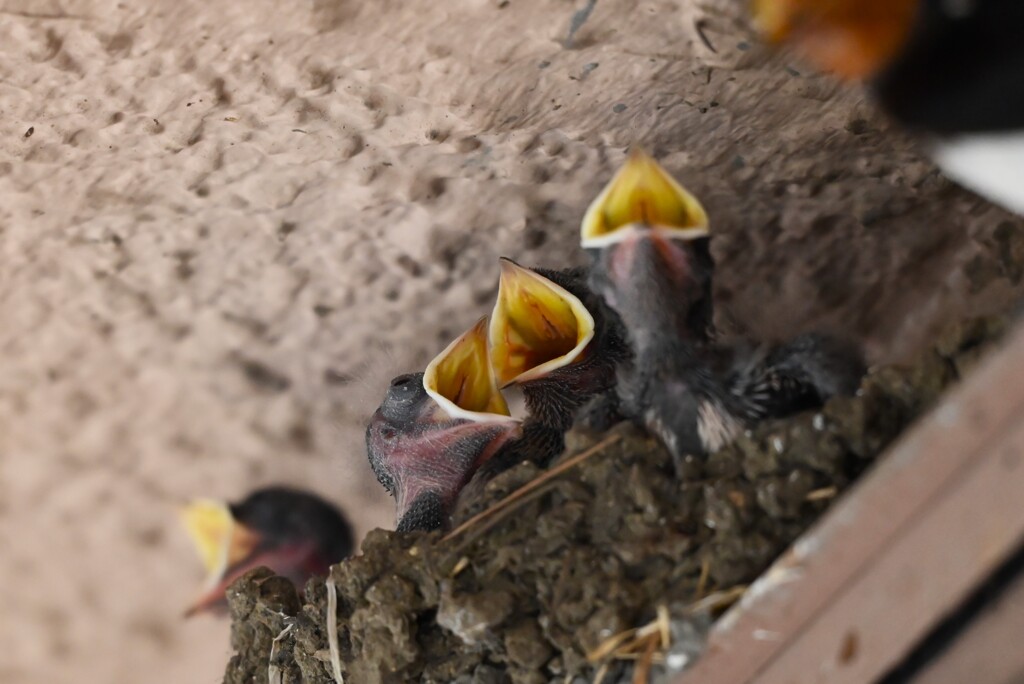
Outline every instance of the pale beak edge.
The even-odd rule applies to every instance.
[[[693,240],[709,235],[707,214],[700,202],[651,157],[639,150],[634,150],[622,167],[587,209],[581,225],[581,245],[585,248],[601,247],[616,243],[623,239],[622,230],[634,224],[642,224],[663,231],[667,236],[683,240]]]
[[[490,364],[487,331],[487,318],[483,317],[431,361],[425,371],[423,381],[425,390],[452,419],[464,419],[476,422],[512,421],[509,408],[498,388],[493,369]]]

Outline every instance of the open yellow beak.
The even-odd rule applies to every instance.
[[[429,363],[425,371],[423,380],[425,390],[449,416],[481,422],[492,420],[510,420],[509,408],[497,385],[494,372],[489,361],[487,330],[487,320],[484,316],[473,327],[458,338]]]
[[[249,556],[261,540],[256,533],[234,520],[227,505],[222,502],[210,500],[197,500],[184,507],[180,512],[183,524],[194,544],[203,565],[207,572],[207,590],[220,582],[227,569]]]
[[[500,263],[501,270],[497,300],[491,316],[489,333],[492,365],[498,382],[502,387],[535,379],[574,362],[583,352],[594,335],[594,318],[578,298],[552,281],[503,257]]]
[[[581,225],[581,245],[586,248],[608,246],[622,239],[624,229],[633,224],[640,224],[663,231],[671,237],[688,240],[708,236],[708,220],[706,212],[698,200],[669,175],[655,160],[641,150],[634,150],[624,165],[588,208]]]

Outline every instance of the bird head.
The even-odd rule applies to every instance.
[[[519,385],[522,389],[531,418],[557,430],[564,431],[570,427],[577,408],[590,397],[614,386],[614,365],[622,356],[623,346],[613,324],[599,308],[600,304],[586,286],[582,273],[573,271],[553,271],[525,268],[508,259],[502,259],[498,296],[490,319],[489,334],[492,366],[499,386]]]
[[[396,499],[397,529],[401,531],[442,527],[458,493],[479,467],[520,431],[519,422],[511,417],[506,403],[498,389],[488,356],[486,318],[482,320],[453,342],[430,363],[425,372],[398,376],[392,380],[384,400],[371,419],[366,434],[368,456],[379,481]]]
[[[580,360],[594,336],[595,320],[579,298],[551,279],[534,270],[520,266],[511,260],[504,258],[500,262],[501,270],[498,295],[490,320],[489,333],[492,361],[498,383],[503,387],[517,383],[522,384],[547,376]]]
[[[770,41],[788,43],[817,66],[847,78],[866,78],[878,73],[897,56],[909,39],[918,10],[919,0],[753,0],[755,24]]]
[[[621,318],[629,333],[635,348],[647,348],[654,344],[657,336],[667,334],[683,338],[704,339],[711,324],[711,275],[713,267],[708,246],[708,217],[700,202],[676,181],[653,159],[640,151],[633,151],[623,166],[587,210],[581,226],[581,245],[592,255],[589,285]]]
[[[182,521],[207,571],[207,579],[200,595],[185,615],[226,608],[225,589],[248,570],[264,566],[302,587],[311,576],[327,574],[330,566],[350,555],[355,545],[350,524],[335,507],[311,493],[280,487],[271,487],[255,491],[237,504],[211,500],[196,500],[181,510]]]

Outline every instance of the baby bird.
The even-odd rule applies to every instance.
[[[444,526],[458,494],[481,465],[497,454],[506,443],[522,434],[520,423],[509,415],[508,406],[498,390],[488,356],[486,318],[482,318],[476,325],[457,339],[429,364],[425,372],[402,375],[393,379],[382,403],[369,422],[366,434],[367,451],[371,466],[379,481],[396,500],[397,531],[438,529]]]
[[[326,575],[330,566],[349,556],[354,551],[354,536],[349,522],[337,508],[310,492],[275,486],[256,490],[236,504],[200,499],[183,508],[182,520],[208,572],[205,590],[185,614],[226,609],[225,589],[248,570],[264,566],[289,579],[300,589],[313,575]]]
[[[581,243],[593,255],[589,284],[618,315],[627,333],[633,356],[618,367],[618,393],[623,413],[659,437],[678,464],[688,455],[702,455],[720,448],[753,422],[819,405],[833,395],[855,392],[864,368],[858,354],[833,339],[817,335],[803,336],[770,351],[717,345],[711,332],[711,283],[713,264],[708,247],[708,220],[701,204],[647,155],[636,151],[589,209],[583,221]]]

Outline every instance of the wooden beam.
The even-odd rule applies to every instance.
[[[1020,648],[1024,627],[1024,574],[1020,574],[1018,562],[1017,575],[995,600],[987,604],[945,650],[921,669],[913,680],[915,684],[961,684],[968,682],[991,684],[1018,684],[1024,681],[1024,649]]]
[[[1024,540],[1024,330],[1017,328],[1008,341],[891,448],[862,480],[751,587],[744,599],[721,619],[713,630],[704,656],[677,680],[680,684],[866,682],[875,680],[903,658],[923,636]]]

